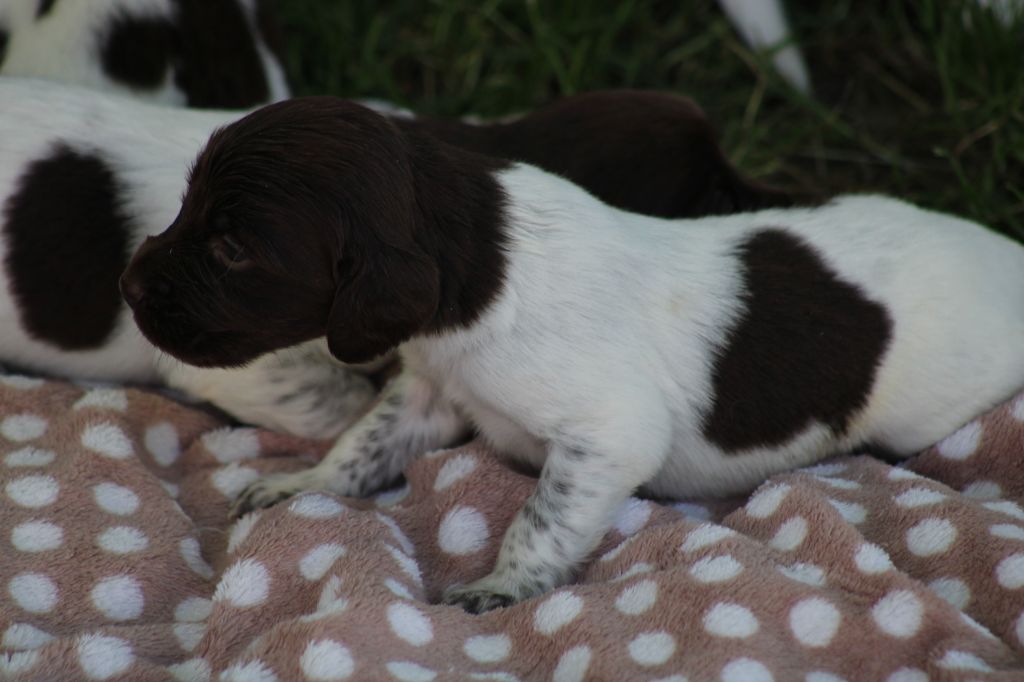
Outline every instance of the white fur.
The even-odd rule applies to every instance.
[[[102,68],[99,50],[113,17],[126,15],[149,18],[173,18],[176,10],[172,0],[59,0],[42,19],[35,18],[39,0],[1,0],[0,5],[0,28],[6,29],[10,36],[5,59],[0,67],[0,74],[15,76],[43,78],[136,97],[157,103],[173,105],[185,105],[187,96],[175,85],[170,68],[162,85],[152,90],[137,90],[110,78]],[[289,97],[289,91],[281,65],[269,49],[255,26],[255,0],[239,0],[248,20],[267,80],[271,102]],[[209,31],[228,30],[223,27],[210,26]]]
[[[507,533],[494,572],[473,584],[450,591],[446,599],[477,611],[525,598],[564,581],[609,528],[619,507],[637,487],[665,497],[724,495],[750,490],[771,474],[807,464],[866,440],[905,455],[931,444],[1024,385],[1024,247],[972,223],[880,196],[848,196],[819,208],[785,209],[684,221],[643,217],[612,209],[566,181],[529,166],[517,165],[498,176],[509,197],[507,267],[502,291],[483,316],[466,328],[414,338],[399,348],[406,368],[378,405],[342,437],[324,461],[310,471],[266,477],[242,493],[239,509],[262,506],[305,488],[327,489],[351,496],[380,478],[367,455],[384,450],[401,465],[421,451],[450,444],[460,430],[452,415],[460,415],[500,452],[544,467],[538,487]],[[855,415],[845,437],[837,437],[825,424],[814,423],[779,446],[729,454],[705,437],[701,426],[714,405],[711,374],[717,354],[744,311],[742,266],[736,249],[757,230],[771,227],[786,230],[816,251],[833,272],[889,311],[894,328],[865,407]]]
[[[134,250],[146,237],[161,233],[175,218],[185,186],[186,170],[212,131],[237,119],[243,112],[170,109],[80,88],[30,79],[1,77],[0,86],[0,206],[6,203],[31,161],[44,157],[59,142],[82,152],[97,152],[111,168],[126,200],[123,207],[131,223],[130,248]],[[319,341],[259,359],[244,369],[208,370],[189,367],[159,353],[138,331],[127,307],[123,307],[112,337],[99,349],[70,352],[33,338],[22,326],[6,276],[0,289],[0,362],[40,373],[78,379],[143,383],[159,382],[211,402],[244,421],[314,437],[335,437],[375,393],[367,378],[335,362]],[[6,245],[0,237],[0,263],[5,260]]]

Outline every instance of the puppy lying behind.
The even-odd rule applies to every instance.
[[[312,437],[333,438],[377,393],[367,377],[336,362],[319,341],[257,359],[242,369],[199,369],[168,360],[141,337],[118,293],[117,280],[142,240],[165,229],[178,211],[188,165],[214,129],[238,119],[243,112],[171,110],[74,87],[28,79],[0,78],[0,229],[0,259],[4,276],[0,292],[0,362],[51,375],[102,380],[163,383],[214,403],[241,420]],[[514,154],[560,171],[618,203],[638,211],[691,215],[789,203],[788,196],[745,180],[726,161],[702,112],[689,99],[663,94],[624,91],[590,93],[564,99],[512,123],[480,126],[431,120],[422,124],[451,140],[472,148]],[[643,129],[652,142],[638,145],[633,139]],[[422,125],[416,119],[399,121],[412,130]]]
[[[532,166],[477,156],[396,124],[360,106],[331,98],[308,98],[270,105],[215,133],[195,163],[179,215],[165,233],[144,242],[120,282],[141,330],[153,343],[185,362],[203,366],[237,365],[272,350],[326,335],[330,351],[342,362],[365,362],[398,347],[404,366],[376,406],[343,435],[322,463],[304,472],[268,476],[252,484],[237,500],[236,513],[266,506],[305,489],[364,496],[393,480],[414,456],[453,443],[473,427],[499,451],[543,468],[537,488],[511,525],[491,574],[444,597],[476,613],[528,598],[564,582],[603,535],[623,501],[638,487],[657,497],[720,495],[749,490],[770,475],[868,442],[904,456],[928,445],[1024,386],[1024,248],[978,225],[879,196],[850,196],[817,208],[774,210],[689,221],[650,218],[615,210],[563,179]]]

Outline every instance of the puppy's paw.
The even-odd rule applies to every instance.
[[[482,581],[478,581],[466,586],[449,589],[443,596],[443,602],[450,605],[457,606],[472,614],[481,614],[497,608],[502,608],[512,605],[517,601],[513,595],[501,593],[490,589],[473,587]]]
[[[248,485],[236,498],[229,512],[231,517],[237,518],[251,511],[268,507],[299,493],[313,488],[308,470],[299,472],[268,474]]]

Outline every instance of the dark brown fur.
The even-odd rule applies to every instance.
[[[746,312],[733,330],[713,369],[714,406],[704,425],[705,436],[726,450],[736,452],[755,447],[781,445],[815,422],[824,424],[838,435],[844,433],[852,416],[865,405],[879,365],[892,335],[892,323],[885,307],[866,298],[857,287],[840,279],[811,247],[783,229],[764,229],[749,238],[739,252],[746,290],[742,297]]]
[[[502,224],[504,197],[492,175],[503,163],[445,145],[415,130],[398,131],[388,120],[361,106],[333,97],[297,99],[265,107],[214,134],[195,164],[180,213],[166,233],[146,241],[132,261],[121,282],[141,330],[156,345],[188,363],[205,366],[242,364],[264,353],[326,334],[332,354],[346,362],[368,361],[418,333],[468,324],[480,314],[499,288],[504,266]],[[244,258],[231,264],[224,258],[225,235],[244,246]]]

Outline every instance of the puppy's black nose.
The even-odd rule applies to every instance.
[[[119,286],[122,297],[130,307],[134,308],[139,305],[145,296],[145,290],[139,281],[135,279],[128,279],[123,274],[119,280]]]

